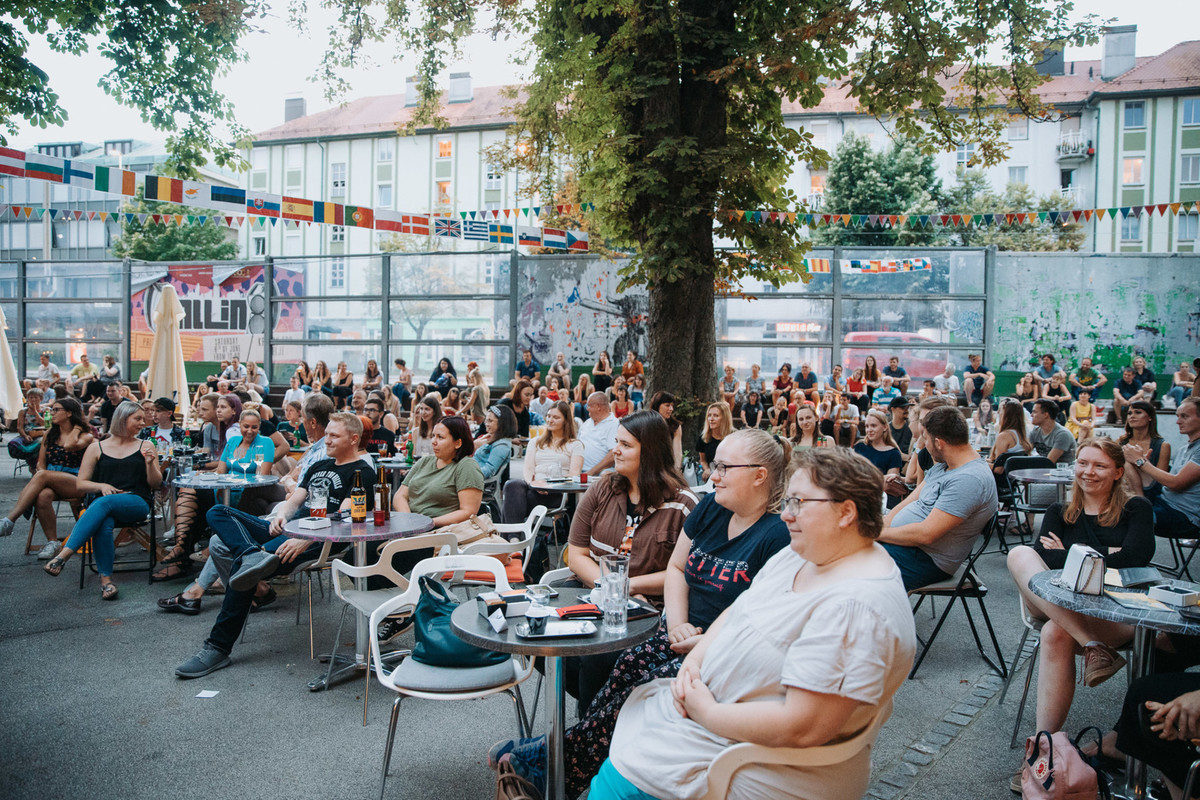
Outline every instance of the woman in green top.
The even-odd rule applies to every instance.
[[[479,464],[473,459],[474,445],[467,422],[461,417],[450,416],[442,418],[432,429],[431,438],[432,453],[421,458],[408,474],[394,498],[393,509],[400,512],[412,512],[430,516],[435,526],[440,527],[465,521],[479,512],[482,500],[484,480]]]

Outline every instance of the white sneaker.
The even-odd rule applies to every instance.
[[[6,517],[0,519],[0,537],[10,536],[15,527],[14,522]]]
[[[37,555],[38,560],[44,561],[48,561],[54,558],[60,551],[62,547],[62,542],[57,540],[46,543],[39,551]]]

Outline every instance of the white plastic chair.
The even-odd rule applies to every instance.
[[[850,739],[836,744],[805,748],[776,748],[742,742],[731,746],[722,751],[712,763],[707,772],[708,790],[703,800],[723,800],[726,796],[735,773],[743,767],[752,764],[769,764],[802,767],[828,766],[843,763],[874,744],[882,724],[890,716],[892,705],[890,699],[885,707],[880,709],[872,723],[862,732]]]
[[[405,657],[390,673],[386,672],[381,657],[377,634],[378,627],[386,617],[407,606],[415,606],[420,598],[419,577],[425,575],[440,576],[446,572],[475,571],[491,571],[497,590],[506,591],[510,588],[501,562],[488,556],[459,554],[426,559],[417,564],[412,571],[410,584],[404,592],[386,600],[371,612],[370,620],[371,648],[377,678],[384,688],[397,693],[391,714],[382,767],[380,796],[382,800],[392,753],[401,701],[405,697],[435,700],[471,700],[501,693],[508,694],[513,701],[517,718],[519,736],[528,736],[524,705],[517,686],[532,674],[532,663],[515,656],[500,664],[485,667],[453,668],[430,666]]]
[[[431,548],[446,548],[450,554],[457,553],[457,537],[452,533],[432,533],[389,541],[380,552],[377,562],[371,565],[355,566],[338,559],[331,563],[333,588],[339,598],[344,602],[330,657],[326,683],[331,677],[346,612],[351,608],[364,615],[371,615],[381,604],[404,593],[409,587],[409,581],[392,567],[392,557],[401,552]],[[366,579],[373,576],[380,576],[389,580],[393,586],[372,590],[360,590],[356,588],[344,588],[338,578],[343,575],[351,579]],[[366,722],[370,678],[370,652],[368,658],[364,696],[364,727]],[[375,632],[372,628],[372,644],[375,644]]]
[[[549,512],[545,505],[538,505],[531,511],[524,523],[503,523],[495,525],[496,533],[509,540],[505,543],[485,541],[469,543],[462,546],[459,552],[466,554],[495,556],[496,555],[520,554],[523,565],[527,565],[531,551],[543,521]],[[455,573],[452,583],[474,583],[478,581],[465,579],[464,573]],[[518,534],[520,538],[510,539],[504,534]]]

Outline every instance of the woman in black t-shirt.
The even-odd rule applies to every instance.
[[[726,402],[717,402],[707,406],[704,432],[697,438],[696,449],[701,466],[700,483],[706,483],[711,476],[717,448],[724,439],[733,432],[732,417],[730,407]]]
[[[581,795],[608,755],[608,744],[621,706],[635,688],[654,679],[677,676],[683,658],[699,641],[703,632],[745,590],[766,561],[790,543],[790,534],[779,516],[791,448],[789,442],[756,429],[732,432],[718,445],[714,466],[714,493],[705,496],[689,515],[678,538],[668,567],[664,595],[666,603],[665,618],[653,638],[622,653],[602,690],[596,695],[580,722],[566,731],[564,745],[567,796]],[[492,767],[503,757],[520,773],[528,774],[534,765],[545,763],[546,751],[544,736],[523,745],[513,741],[499,742],[488,755]]]

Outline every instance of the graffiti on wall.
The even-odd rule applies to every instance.
[[[1132,258],[1092,256],[1001,254],[997,258],[992,339],[990,345],[994,369],[1023,371],[1035,364],[1038,354],[1055,353],[1060,363],[1075,367],[1083,357],[1089,357],[1108,372],[1130,363],[1135,354],[1144,355],[1156,371],[1173,372],[1181,361],[1190,361],[1200,353],[1200,285],[1192,264],[1170,255],[1153,258]]]
[[[530,347],[539,363],[552,363],[557,352],[564,352],[569,363],[581,364],[594,363],[601,351],[607,349],[618,365],[628,349],[644,358],[648,348],[648,298],[644,289],[636,288],[618,294],[620,263],[596,259],[538,259],[522,271],[519,302],[518,347]]]

